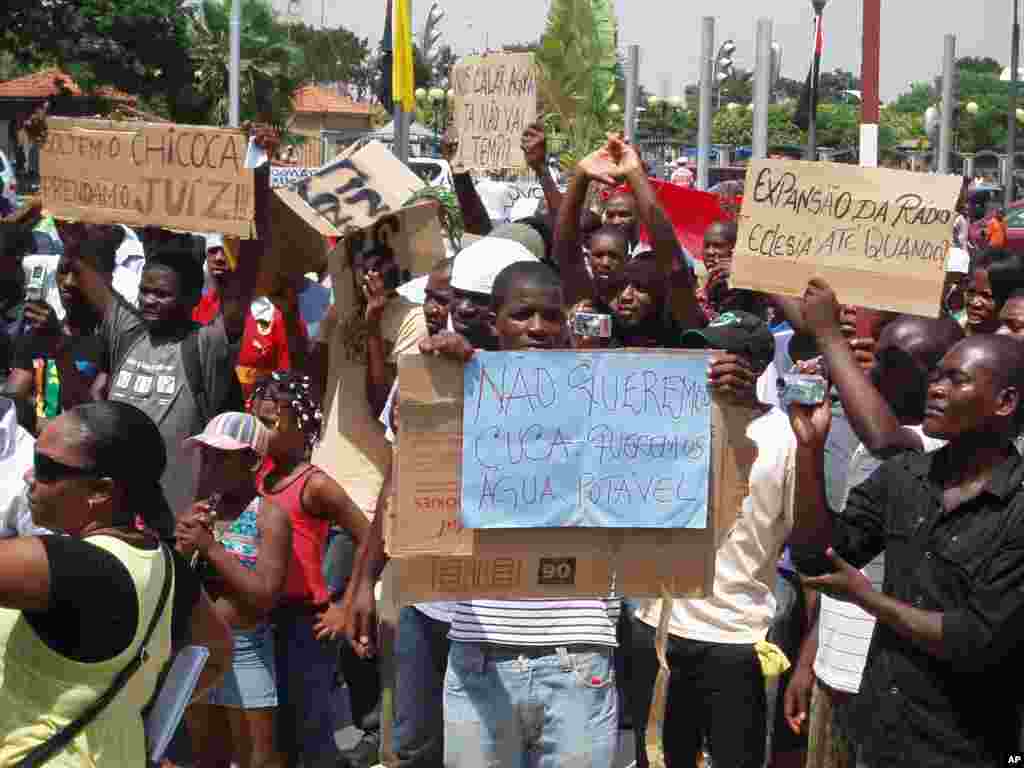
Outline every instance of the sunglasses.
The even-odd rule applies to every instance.
[[[35,479],[39,482],[48,483],[53,483],[65,478],[93,476],[97,474],[95,467],[75,467],[57,461],[37,451],[34,454],[34,464],[33,471]]]

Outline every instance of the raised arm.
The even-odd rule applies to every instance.
[[[561,207],[563,195],[555,183],[547,164],[547,155],[546,136],[542,124],[536,123],[527,127],[522,136],[521,145],[527,165],[537,176],[544,195],[548,210],[548,216],[552,223]]]
[[[469,172],[453,172],[453,185],[462,214],[466,233],[485,237],[493,229],[490,217],[476,189],[471,176]],[[450,163],[454,160],[455,155],[459,142],[450,129],[442,138],[441,151],[442,157]]]
[[[672,225],[663,211],[636,150],[623,142],[613,139],[610,143],[613,153],[621,153],[620,165],[622,174],[632,190],[636,200],[638,217],[650,235],[652,247],[659,269],[671,283],[670,305],[676,322],[683,328],[702,327],[703,315],[697,302],[694,280]]]
[[[254,171],[256,239],[239,241],[239,256],[237,269],[225,276],[221,290],[222,313],[225,330],[229,339],[233,341],[240,339],[244,332],[246,317],[250,309],[264,251],[269,245],[269,163]]]
[[[916,433],[900,424],[890,405],[867,377],[855,358],[849,342],[840,329],[840,307],[830,286],[822,280],[814,279],[808,284],[803,303],[803,314],[805,326],[815,337],[852,428],[870,453],[883,459],[907,450],[923,451],[922,441]]]

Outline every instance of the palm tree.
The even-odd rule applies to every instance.
[[[566,139],[565,149],[562,154],[562,165],[569,168],[604,142],[607,128],[615,121],[611,109],[616,92],[618,67],[617,44],[617,25],[611,0],[552,0],[545,30],[536,57],[540,72],[539,84],[543,100],[554,115]]]
[[[269,123],[283,133],[293,110],[292,93],[300,86],[303,57],[302,49],[290,42],[287,25],[279,22],[269,4],[263,0],[242,0],[240,40],[240,119]],[[230,39],[229,28],[231,0],[203,0],[201,13],[195,15],[192,27],[192,56],[197,90],[210,104],[208,120],[211,124],[226,124],[229,116],[228,88]]]

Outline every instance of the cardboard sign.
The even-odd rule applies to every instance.
[[[705,529],[596,529],[578,528],[490,530],[468,529],[461,526],[460,509],[464,366],[445,360],[410,355],[399,358],[400,428],[394,465],[397,493],[384,521],[385,542],[404,602],[437,599],[551,597],[609,594],[613,586],[621,594],[652,597],[664,586],[677,596],[703,597],[713,584],[714,550],[724,531],[731,530],[740,507],[755,452],[743,432],[755,412],[740,411],[711,400],[709,524]],[[676,353],[682,359],[703,358],[704,353]]]
[[[277,278],[281,275],[297,275],[318,271],[326,260],[328,251],[327,238],[340,236],[337,230],[308,206],[295,191],[285,188],[273,189],[270,196],[270,213],[271,231],[270,246],[265,252],[260,264],[261,269],[256,288],[256,295],[272,295],[277,289]]]
[[[425,186],[424,182],[379,142],[373,141],[355,152],[342,154],[307,178],[296,183],[293,188],[305,202],[343,234],[372,226],[380,217],[396,212],[413,193]]]
[[[525,161],[520,144],[523,131],[537,119],[537,70],[532,53],[503,54],[464,57],[453,67],[451,77],[454,99],[452,125],[458,140],[458,147],[452,165],[454,170],[496,170],[525,167]]]
[[[117,223],[133,226],[158,226],[181,231],[218,232],[246,239],[254,237],[254,172],[245,167],[248,138],[238,130],[183,125],[49,118],[47,140],[40,152],[40,189],[45,209],[58,218],[95,223]]]
[[[842,303],[937,318],[961,179],[957,177],[826,163],[785,160],[756,160],[748,166],[731,279],[732,287],[793,296],[802,295],[810,278],[821,277],[833,287]]]
[[[706,386],[707,356],[661,353],[540,351],[532,352],[479,352],[465,365],[461,509],[462,524],[469,528],[705,528],[707,518],[711,398]]]

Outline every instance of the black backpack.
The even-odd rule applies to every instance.
[[[204,426],[216,415],[226,412],[245,412],[245,398],[236,371],[232,368],[229,385],[220,402],[211,403],[206,391],[199,353],[199,332],[192,332],[181,343],[182,362],[186,378],[194,398],[199,408]]]

